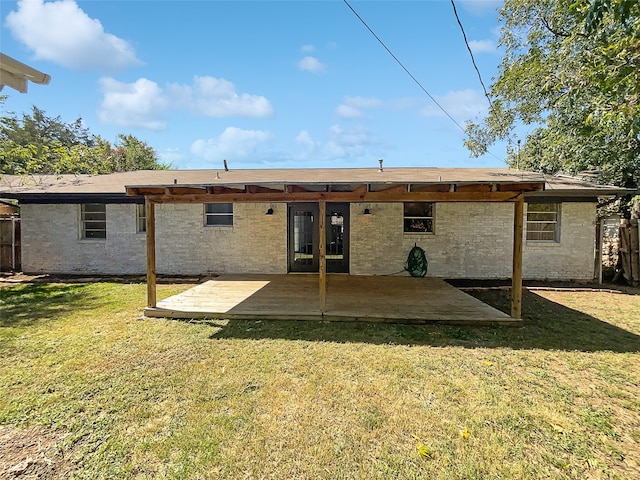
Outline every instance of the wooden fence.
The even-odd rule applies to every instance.
[[[0,272],[20,271],[21,267],[21,238],[20,218],[12,215],[7,217],[0,217]]]
[[[639,231],[638,224],[633,225],[629,223],[624,223],[619,226],[620,254],[624,278],[633,286],[640,286],[640,266],[639,243]]]

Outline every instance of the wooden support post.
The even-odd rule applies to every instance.
[[[320,311],[323,315],[326,311],[326,294],[327,286],[326,263],[326,201],[320,201],[319,204],[319,278],[319,289]]]
[[[637,224],[630,226],[630,262],[632,266],[631,271],[631,285],[635,287],[640,286],[640,226]]]
[[[17,272],[16,251],[16,243],[17,239],[16,232],[17,224],[15,216],[12,216],[11,219],[11,263],[12,261],[11,268],[11,272]]]
[[[147,295],[147,306],[150,308],[156,308],[156,266],[155,243],[155,204],[146,197],[145,198],[145,207],[146,237],[147,260],[146,271]]]
[[[596,225],[596,252],[595,259],[596,263],[595,276],[597,279],[599,284],[603,284],[603,254],[604,232],[604,218],[598,218]]]
[[[523,236],[524,214],[524,195],[520,195],[514,202],[514,222],[513,241],[512,264],[512,277],[511,300],[511,317],[515,319],[522,319],[522,270]]]

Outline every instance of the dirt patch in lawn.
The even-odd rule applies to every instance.
[[[61,446],[65,436],[37,428],[31,428],[27,430],[20,430],[10,425],[0,426],[0,479],[58,479],[66,477],[71,469],[71,463],[63,454]]]

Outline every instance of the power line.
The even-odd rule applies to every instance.
[[[447,111],[426,89],[405,66],[394,54],[387,46],[369,26],[353,7],[349,4],[348,0],[343,0],[344,2],[354,14],[374,37],[384,48],[389,54],[417,85],[450,120],[466,135],[468,135],[466,131]],[[487,149],[486,153],[501,161],[504,161]],[[485,89],[485,93],[491,105],[491,101]],[[466,43],[466,36],[463,29],[463,33]],[[484,89],[484,85],[481,78],[480,81]],[[479,77],[480,73],[476,67]],[[462,26],[458,20],[459,23],[462,29]]]
[[[466,34],[460,19],[457,12],[456,6],[453,0],[451,2],[456,19],[462,33],[465,44],[470,55],[473,66],[475,69],[478,77],[490,106],[493,106],[492,102],[482,78],[480,71],[475,61],[474,56],[467,39]]]
[[[435,104],[458,128],[466,133],[466,131],[444,108],[425,88],[404,65],[369,26],[348,2],[347,0],[343,0],[344,2],[354,14],[369,31],[374,37],[385,49],[390,55],[419,87]]]

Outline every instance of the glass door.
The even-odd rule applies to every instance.
[[[350,205],[347,203],[327,203],[326,220],[325,226],[326,230],[326,251],[327,271],[333,273],[349,273],[349,211]]]
[[[318,220],[319,208],[317,203],[298,203],[288,205],[288,219],[289,229],[288,234],[289,272],[319,272],[319,225]],[[349,273],[349,203],[327,203],[326,210],[325,235],[327,272],[336,273]]]
[[[302,204],[289,204],[289,272],[317,272],[319,269],[319,259],[318,240],[319,236],[318,217],[319,208],[317,204],[311,203],[306,203]]]

